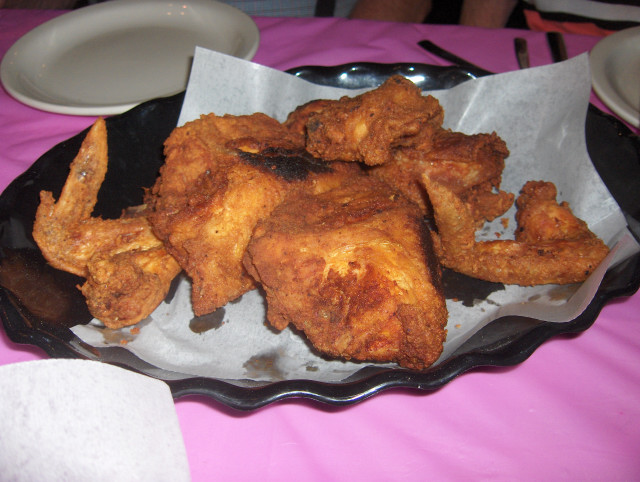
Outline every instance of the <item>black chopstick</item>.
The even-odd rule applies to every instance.
[[[563,35],[558,32],[549,32],[546,34],[547,42],[551,51],[553,61],[558,62],[563,61],[568,59],[568,57]]]

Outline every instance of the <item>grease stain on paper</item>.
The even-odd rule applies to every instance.
[[[243,364],[247,377],[251,379],[261,379],[266,377],[272,380],[283,380],[287,377],[285,375],[278,366],[278,360],[281,355],[278,351],[275,351],[253,356]]]
[[[446,298],[463,302],[463,306],[472,307],[483,302],[487,302],[498,306],[497,302],[487,299],[492,293],[505,290],[504,284],[481,280],[461,274],[449,269],[444,268],[442,271],[442,281],[444,293]]]
[[[130,342],[133,341],[143,327],[153,321],[153,317],[149,316],[136,324],[131,326],[115,329],[104,327],[100,328],[103,338],[104,344],[109,345],[125,345]]]
[[[224,323],[224,318],[226,314],[226,308],[222,307],[211,313],[192,318],[189,323],[189,327],[192,332],[199,334],[204,333],[212,329],[219,329]]]

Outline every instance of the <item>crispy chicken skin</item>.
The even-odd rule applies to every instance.
[[[90,312],[108,327],[117,328],[134,324],[149,315],[167,294],[171,282],[180,270],[176,261],[167,253],[159,239],[154,235],[142,209],[136,210],[134,215],[124,214],[120,219],[102,219],[91,215],[97,200],[97,195],[106,173],[108,164],[106,126],[103,119],[99,119],[91,128],[70,168],[70,172],[57,203],[49,191],[40,192],[41,199],[34,224],[33,235],[45,258],[54,267],[88,279],[81,288],[86,298]]]
[[[290,113],[283,125],[291,132],[300,136],[304,139],[306,136],[306,127],[310,117],[321,112],[323,110],[330,106],[332,106],[339,101],[326,99],[320,99],[311,101],[299,106]]]
[[[374,167],[369,173],[396,187],[425,210],[426,215],[431,213],[422,181],[422,176],[427,175],[434,181],[446,187],[462,198],[471,211],[474,218],[479,224],[492,220],[506,212],[513,203],[514,195],[499,190],[503,168],[509,152],[503,140],[496,133],[468,135],[439,127],[425,130],[415,139],[416,143],[396,149],[392,161],[383,165]]]
[[[358,170],[357,166],[330,165],[315,159],[303,150],[301,137],[291,134],[277,121],[262,114],[236,117],[208,115],[174,130],[165,144],[166,160],[156,183],[146,199],[153,210],[149,217],[156,233],[192,280],[192,303],[195,315],[200,316],[211,312],[255,287],[255,283],[242,266],[242,258],[256,223],[267,216],[294,189],[326,190]]]
[[[107,172],[107,151],[106,126],[103,119],[99,119],[89,131],[70,167],[70,172],[57,203],[51,192],[41,190],[40,197],[41,201],[36,214],[33,233],[34,238],[48,262],[54,267],[84,277],[87,273],[86,264],[97,248],[113,240],[109,234],[110,225],[118,226],[117,221],[105,221],[90,217],[97,201],[98,192]],[[85,229],[85,225],[95,225],[95,229]]]
[[[86,299],[91,314],[112,329],[134,324],[150,315],[166,297],[172,281],[181,270],[177,262],[156,238],[142,249],[135,248],[122,251],[104,252],[100,249],[87,263],[87,281],[80,287]],[[141,220],[146,232],[152,234],[151,228],[144,216]]]
[[[608,247],[589,230],[586,224],[574,216],[566,203],[557,204],[555,186],[551,183],[539,181],[529,181],[523,188],[516,202],[518,209],[517,218],[516,239],[476,242],[474,221],[469,211],[460,198],[447,188],[433,181],[426,174],[423,179],[431,201],[439,234],[434,237],[434,244],[442,265],[469,276],[490,281],[528,286],[543,284],[566,284],[584,281],[608,253]]]
[[[506,144],[496,133],[468,135],[443,128],[444,113],[438,101],[431,96],[423,96],[419,88],[406,78],[394,75],[377,89],[355,97],[344,97],[339,100],[316,100],[301,106],[292,112],[284,124],[291,133],[306,137],[306,150],[323,159],[363,162],[371,167],[369,173],[394,186],[430,214],[429,207],[421,180],[423,174],[427,174],[435,181],[451,189],[463,199],[479,225],[505,213],[513,203],[514,195],[499,190],[506,158],[509,154]]]
[[[557,191],[553,183],[541,181],[529,181],[524,185],[516,202],[518,209],[516,216],[518,227],[515,233],[515,240],[531,244],[551,242],[558,240],[593,240],[597,238],[589,229],[586,223],[574,216],[567,202],[556,203]]]
[[[472,187],[459,195],[460,199],[462,200],[469,211],[476,224],[477,228],[482,226],[486,221],[492,221],[507,212],[513,204],[515,197],[513,193],[508,192],[498,189],[502,178],[495,178]]]
[[[306,147],[309,152],[318,157],[326,160],[359,161],[369,165],[379,165],[391,160],[393,151],[396,147],[404,144],[429,124],[441,125],[444,114],[439,102],[431,96],[422,96],[420,89],[409,80],[401,76],[393,76],[378,88],[355,97],[343,97],[338,101],[326,102],[318,106],[312,105],[290,114],[287,124],[296,125],[298,116],[306,118]]]
[[[418,166],[411,169],[415,172],[427,173],[433,180],[448,187],[457,194],[462,193],[471,187],[500,177],[505,166],[505,159],[509,154],[506,144],[496,133],[470,135],[441,128],[431,132],[431,138],[429,142],[398,149],[395,157],[400,161],[413,162]]]
[[[279,330],[290,324],[301,330],[320,352],[349,359],[382,362],[395,362],[407,368],[423,369],[431,365],[440,355],[446,335],[447,310],[441,288],[439,267],[433,255],[429,236],[417,207],[388,185],[370,177],[362,176],[353,179],[340,187],[317,195],[301,192],[291,196],[275,210],[271,217],[258,223],[244,259],[246,268],[262,285],[266,292],[269,322]]]

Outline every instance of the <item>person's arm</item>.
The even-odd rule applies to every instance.
[[[432,0],[396,0],[392,1],[386,0],[358,0],[351,12],[348,18],[353,18],[401,22],[422,23],[430,11],[432,4]]]
[[[512,12],[517,4],[517,0],[464,0],[459,23],[462,25],[475,26],[490,28],[500,28],[505,26]]]

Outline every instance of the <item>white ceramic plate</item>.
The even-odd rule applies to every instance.
[[[590,57],[593,87],[595,92],[607,106],[624,120],[636,127],[640,127],[640,27],[634,27],[616,33],[604,38],[592,50]]]
[[[7,91],[18,100],[36,108],[52,112],[80,115],[105,115],[121,113],[145,100],[172,95],[185,89],[191,63],[196,45],[248,60],[252,59],[259,45],[259,31],[252,19],[241,11],[226,4],[210,0],[183,0],[176,2],[161,0],[113,0],[73,11],[49,21],[26,34],[9,49],[0,66],[0,78]]]

